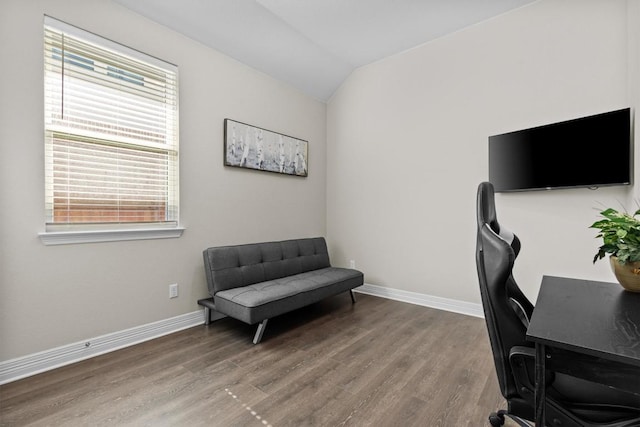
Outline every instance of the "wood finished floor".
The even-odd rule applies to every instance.
[[[358,302],[352,306],[349,295],[345,293],[298,311],[270,320],[261,344],[254,346],[251,342],[255,328],[231,319],[223,319],[208,326],[200,326],[8,384],[0,386],[0,426],[109,426],[113,425],[150,426],[426,426],[469,427],[488,426],[487,417],[490,412],[505,406],[499,392],[484,321],[476,318],[356,293]]]

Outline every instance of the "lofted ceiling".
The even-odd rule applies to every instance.
[[[142,15],[219,51],[245,64],[297,88],[315,99],[326,101],[354,69],[389,56],[393,55],[532,2],[536,0],[113,0]]]

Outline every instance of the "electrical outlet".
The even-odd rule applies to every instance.
[[[351,269],[355,269],[356,267],[355,260],[350,260],[349,263]]]
[[[169,287],[169,298],[177,298],[178,296],[178,285],[177,283],[175,284],[170,284]]]

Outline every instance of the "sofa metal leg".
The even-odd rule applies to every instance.
[[[268,319],[264,319],[258,326],[253,340],[253,344],[258,344],[261,340],[268,321]]]
[[[357,303],[356,302],[355,296],[353,290],[350,290],[350,294],[351,298],[353,304]]]
[[[209,325],[211,322],[211,312],[210,308],[206,307],[204,309],[204,323],[205,325]]]

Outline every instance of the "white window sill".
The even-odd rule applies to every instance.
[[[40,239],[44,245],[57,245],[87,243],[108,242],[134,240],[160,239],[169,238],[179,238],[185,229],[181,227],[173,228],[132,229],[108,230],[74,231],[67,231],[45,232],[38,233]]]

